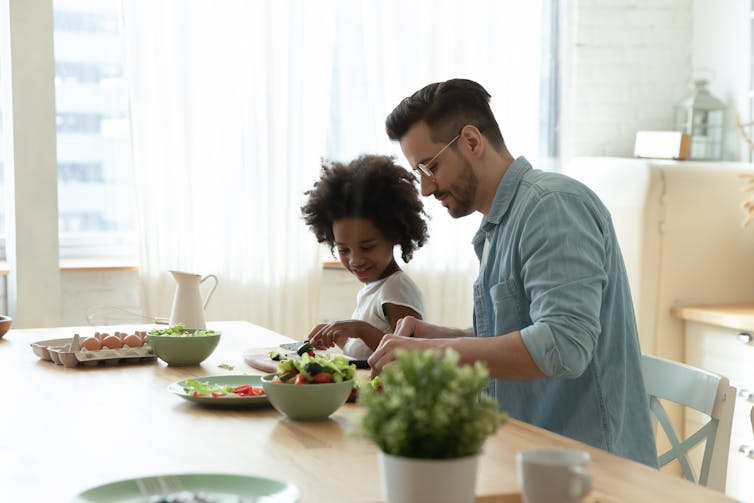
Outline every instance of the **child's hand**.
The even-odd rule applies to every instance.
[[[306,339],[317,349],[324,349],[328,347],[332,347],[332,344],[326,345],[325,341],[321,333],[323,328],[327,326],[327,323],[319,324],[312,329]]]
[[[372,328],[367,323],[359,320],[342,320],[318,325],[310,332],[308,339],[315,348],[330,348],[337,344],[339,347],[343,347],[349,338],[360,338],[360,333],[366,326]]]

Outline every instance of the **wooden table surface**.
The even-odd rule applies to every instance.
[[[309,423],[289,421],[272,409],[252,410],[225,410],[200,407],[166,391],[167,384],[193,376],[258,373],[243,362],[243,351],[257,347],[272,347],[291,339],[246,322],[210,322],[207,326],[223,332],[218,348],[200,367],[167,367],[162,361],[112,366],[65,368],[37,358],[29,344],[39,340],[93,334],[96,327],[11,330],[0,342],[0,382],[3,386],[0,425],[0,502],[69,502],[78,492],[110,481],[170,473],[232,473],[275,478],[295,484],[301,491],[301,503],[382,501],[377,451],[373,443],[352,435],[362,409],[348,403],[326,421]],[[513,419],[486,442],[477,480],[478,501],[490,503],[516,501],[515,454],[523,450],[552,447],[581,448],[591,453],[594,490],[592,501],[658,502],[673,501],[694,502],[732,501],[718,493]],[[106,327],[108,331],[153,328],[153,326]],[[231,371],[220,368],[221,363],[236,367]]]

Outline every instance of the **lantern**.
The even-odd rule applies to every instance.
[[[707,88],[708,80],[696,80],[695,89],[675,107],[675,129],[687,133],[691,136],[690,159],[703,160],[716,160],[722,158],[723,123],[725,104],[710,94]]]

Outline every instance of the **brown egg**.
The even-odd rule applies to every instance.
[[[122,340],[124,344],[132,348],[137,347],[141,347],[144,343],[142,339],[139,335],[135,334],[130,334],[124,336]]]
[[[95,337],[101,341],[106,337],[110,335],[107,333],[102,333],[96,332],[95,335]]]
[[[140,334],[141,338],[142,338],[143,344],[148,344],[149,340],[148,341],[148,336],[146,331],[142,331]]]
[[[102,345],[112,349],[122,348],[124,342],[120,338],[114,335],[108,335],[102,339]]]
[[[102,344],[100,340],[95,337],[88,337],[83,340],[80,344],[83,349],[92,350],[98,350],[102,349]]]

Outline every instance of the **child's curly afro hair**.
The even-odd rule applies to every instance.
[[[334,247],[333,222],[343,218],[362,218],[371,220],[384,236],[401,247],[403,261],[408,262],[416,249],[424,245],[428,238],[425,212],[416,187],[416,180],[412,173],[396,164],[392,156],[362,155],[348,164],[323,161],[320,179],[305,194],[309,198],[301,210],[305,221],[320,243],[327,243],[333,252]]]

